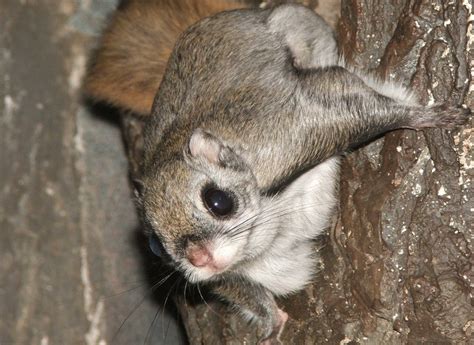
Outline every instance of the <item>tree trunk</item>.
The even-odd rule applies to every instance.
[[[161,319],[164,314],[150,294],[148,285],[143,282],[143,244],[138,245],[138,223],[128,183],[128,164],[124,152],[120,129],[115,122],[118,117],[105,119],[91,114],[81,101],[80,84],[85,65],[101,21],[115,6],[112,0],[38,0],[32,1],[0,0],[0,345],[142,345],[155,317]],[[178,344],[180,339],[175,328],[168,317],[155,322],[149,337],[156,344]]]
[[[44,0],[28,1],[6,0],[0,6],[0,115],[0,206],[0,344],[44,344],[131,345],[147,343],[180,343],[175,327],[167,331],[169,319],[154,321],[158,305],[150,297],[134,312],[135,307],[149,291],[149,285],[143,286],[144,245],[136,235],[137,222],[126,177],[127,167],[119,132],[113,122],[91,115],[80,103],[79,80],[99,23],[113,6],[113,0]],[[286,344],[353,343],[389,344],[408,343],[468,344],[474,333],[473,308],[471,304],[474,213],[472,178],[474,174],[472,125],[455,131],[397,131],[347,156],[343,163],[340,192],[340,210],[326,236],[317,245],[321,253],[321,269],[311,286],[278,304],[291,316],[282,338]],[[383,77],[396,78],[412,86],[424,103],[442,102],[465,103],[474,109],[472,74],[474,51],[473,15],[470,0],[444,2],[422,1],[352,1],[344,2],[339,29],[341,47],[350,62],[363,68],[374,69]],[[192,297],[188,287],[187,301],[182,291],[175,298],[191,344],[230,344],[255,343],[255,330],[216,302],[202,303],[199,291]],[[139,118],[124,114],[121,119],[132,176],[139,164],[142,124]],[[318,9],[333,3],[320,0]],[[318,1],[303,1],[313,6]],[[154,334],[147,334],[151,324]]]
[[[429,343],[466,344],[472,340],[474,329],[474,310],[470,302],[473,274],[472,246],[474,211],[472,177],[474,173],[472,146],[474,139],[472,127],[466,126],[458,130],[396,131],[350,154],[343,160],[340,188],[340,211],[322,246],[317,244],[322,257],[321,269],[311,285],[298,294],[278,302],[290,317],[282,338],[285,344],[354,343],[382,344]],[[474,35],[472,25],[472,5],[467,1],[372,1],[352,0],[343,3],[338,31],[341,49],[348,60],[358,67],[376,71],[382,78],[395,79],[413,88],[423,104],[444,103],[474,105],[470,65],[474,58]],[[219,304],[214,302],[191,304],[178,297],[178,306],[191,344],[238,344],[256,342],[255,330]],[[137,118],[125,117],[123,129],[129,142],[140,142]],[[129,144],[131,165],[136,167],[136,155]]]

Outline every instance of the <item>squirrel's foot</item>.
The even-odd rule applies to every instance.
[[[280,336],[288,319],[288,314],[281,309],[277,308],[277,312],[275,316],[275,320],[268,320],[267,325],[262,325],[265,330],[267,335],[258,343],[261,345],[281,345]]]

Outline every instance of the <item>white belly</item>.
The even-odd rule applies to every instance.
[[[337,201],[337,186],[339,174],[339,157],[332,157],[299,177],[278,197],[288,201],[288,212],[277,222],[278,234],[268,251],[246,266],[243,273],[250,279],[264,286],[276,295],[285,295],[301,289],[311,280],[315,270],[315,261],[316,255],[312,240],[325,231],[328,225]]]

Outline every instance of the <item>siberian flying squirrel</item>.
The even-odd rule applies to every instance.
[[[220,12],[242,6],[236,1],[156,1],[136,0],[117,11],[105,33],[86,80],[86,91],[93,97],[146,117],[144,136],[145,145],[136,203],[155,252],[160,247],[175,267],[184,273],[190,282],[207,282],[215,292],[237,307],[243,315],[260,323],[262,340],[267,343],[276,342],[288,316],[276,306],[274,298],[300,290],[313,277],[315,257],[312,242],[327,226],[336,202],[339,155],[349,149],[388,131],[400,128],[452,127],[464,123],[470,115],[469,109],[440,106],[421,107],[409,91],[399,85],[377,80],[345,64],[338,52],[334,35],[324,20],[303,6],[289,4],[267,9],[243,9]]]

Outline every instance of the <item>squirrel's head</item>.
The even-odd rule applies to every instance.
[[[193,25],[180,36],[171,55],[144,132],[144,159],[142,180],[143,190],[138,198],[142,218],[151,230],[152,248],[157,249],[161,246],[163,253],[193,281],[209,280],[224,272],[234,272],[270,248],[277,234],[282,218],[289,214],[288,200],[276,195],[272,198],[266,196],[273,186],[273,172],[264,164],[273,158],[265,146],[254,144],[266,140],[254,131],[247,131],[254,117],[267,118],[269,126],[285,126],[271,122],[276,112],[283,114],[297,111],[294,96],[298,87],[298,76],[283,36],[270,22],[271,11],[230,11],[207,18]]]
[[[272,231],[262,232],[265,220],[260,217],[265,198],[259,194],[254,176],[241,155],[233,148],[210,133],[197,128],[187,141],[181,153],[146,168],[137,187],[137,200],[150,236],[150,246],[157,255],[161,248],[162,256],[169,259],[193,282],[211,279],[223,272],[228,272],[239,267],[241,263],[261,253],[271,241],[274,235]]]

